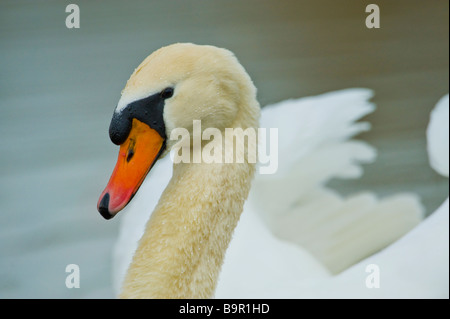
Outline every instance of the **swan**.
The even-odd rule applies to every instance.
[[[115,252],[115,285],[123,298],[205,298],[225,296],[239,296],[241,287],[249,287],[248,282],[260,282],[241,291],[243,296],[259,296],[265,290],[271,296],[284,296],[290,291],[295,296],[328,282],[338,273],[393,242],[419,223],[424,211],[415,195],[403,194],[380,200],[368,192],[344,198],[324,186],[331,177],[354,178],[363,173],[358,163],[373,161],[375,151],[365,143],[348,140],[352,136],[368,128],[367,123],[353,123],[374,109],[368,101],[372,93],[364,89],[347,90],[309,99],[288,101],[263,109],[261,123],[267,127],[279,127],[280,170],[274,175],[257,175],[250,193],[250,186],[255,170],[255,163],[172,163],[167,155],[175,143],[169,136],[177,128],[183,128],[192,134],[193,120],[200,119],[205,127],[214,127],[223,132],[226,127],[257,128],[260,110],[256,97],[256,89],[247,73],[230,51],[214,47],[189,44],[175,44],[160,49],[149,56],[135,70],[126,84],[110,125],[110,139],[120,146],[118,161],[109,182],[99,199],[98,209],[105,218],[110,219],[134,198],[123,217],[119,238]]]

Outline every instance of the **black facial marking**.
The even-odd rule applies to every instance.
[[[165,124],[164,125],[163,113],[165,100],[173,96],[174,90],[173,88],[166,88],[161,92],[133,102],[128,105],[118,113],[114,113],[109,129],[110,140],[115,144],[118,145],[122,144],[127,138],[132,126],[132,119],[134,118],[148,125],[153,129],[157,131],[163,139],[166,139]]]

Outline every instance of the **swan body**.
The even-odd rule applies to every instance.
[[[343,198],[336,195],[334,199],[320,178],[313,178],[301,184],[306,189],[311,188],[324,196],[316,199],[308,194],[308,201],[288,209],[286,224],[279,220],[285,215],[265,212],[273,219],[263,225],[261,217],[265,207],[256,199],[267,198],[257,193],[259,187],[269,187],[264,179],[273,176],[257,176],[241,219],[227,253],[216,293],[219,298],[449,298],[449,198],[439,208],[423,221],[413,227],[421,217],[421,210],[416,198],[410,195],[397,195],[377,201],[371,193]],[[304,100],[290,101],[271,106],[270,109],[279,111],[279,117],[283,116],[283,107],[292,107],[290,114],[297,112],[318,112],[318,121],[333,121],[337,118],[328,110],[329,117],[324,116],[318,109],[331,107],[346,99],[353,102],[339,106],[339,110],[355,107],[350,114],[363,115],[374,108],[366,101],[371,91],[345,90]],[[428,152],[432,166],[439,174],[448,177],[449,158],[448,151],[449,122],[448,117],[449,108],[448,94],[441,99],[432,112],[427,132]],[[354,161],[371,161],[374,156],[373,149],[364,143],[359,143],[360,150],[354,149],[345,165],[326,178],[331,178],[341,172],[349,172],[344,178],[358,177],[361,173]],[[344,151],[349,135],[340,135],[336,125],[327,125],[332,128],[329,135],[323,133],[326,149],[333,149],[333,138]],[[310,148],[312,154],[306,154],[295,162],[300,166],[311,163],[310,169],[323,170],[316,161],[310,162],[306,159],[320,152],[320,147]],[[373,265],[379,273],[379,287],[369,288],[366,283]],[[340,117],[341,132],[357,132],[350,123],[357,118],[349,116],[346,122]],[[288,232],[290,223],[296,227],[288,234],[280,232],[277,237],[269,229],[274,223],[279,223],[278,229]],[[276,115],[266,113],[264,108],[261,122],[269,121]],[[312,230],[299,229],[304,223],[320,225]],[[335,162],[347,152],[335,152],[332,157]],[[364,124],[358,124],[359,129],[368,129]],[[396,241],[395,237],[402,233],[407,233]],[[285,193],[282,187],[276,195]],[[285,253],[282,247],[293,249]],[[299,199],[302,193],[296,187]],[[310,237],[310,241],[301,239]],[[287,239],[281,242],[280,237]]]
[[[399,238],[420,223],[423,217],[423,209],[415,195],[403,194],[381,199],[368,191],[344,197],[325,186],[331,178],[357,178],[363,173],[359,164],[373,162],[376,151],[365,143],[352,140],[353,135],[370,128],[367,123],[356,122],[363,116],[375,110],[369,100],[373,92],[365,89],[350,89],[305,99],[287,101],[262,109],[261,127],[279,127],[279,168],[275,175],[256,175],[250,192],[250,185],[255,168],[251,163],[217,165],[173,164],[168,156],[163,157],[173,145],[168,144],[122,217],[119,238],[114,251],[114,287],[122,298],[187,298],[224,297],[230,298],[283,297],[333,297],[370,296],[359,281],[347,286],[345,281],[364,276],[360,271],[371,254],[380,264],[385,260],[392,263],[391,271],[395,270],[399,248],[392,247],[373,255]],[[258,127],[259,106],[255,98],[256,91],[249,77],[230,52],[212,47],[187,44],[177,44],[162,49],[151,55],[137,68],[128,82],[115,114],[122,117],[130,104],[175,83],[174,98],[165,102],[164,119],[167,132],[177,127],[191,128],[189,122],[197,118],[203,119],[212,127]],[[110,213],[105,199],[106,189],[99,202],[99,210]],[[403,286],[393,280],[399,297]],[[200,91],[192,97],[186,89]]]

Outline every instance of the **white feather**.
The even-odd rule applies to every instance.
[[[444,285],[432,285],[445,265],[442,256],[431,255],[429,263],[443,262],[438,273],[423,275],[417,270],[410,270],[421,279],[406,285],[403,280],[395,281],[394,274],[401,267],[405,266],[402,259],[423,262],[419,255],[426,245],[439,245],[440,235],[428,242],[421,238],[424,244],[416,250],[411,247],[404,257],[400,252],[402,245],[416,245],[417,236],[409,235],[382,252],[363,260],[397,240],[420,222],[423,217],[423,208],[414,194],[395,195],[381,200],[368,191],[344,197],[327,187],[326,183],[332,178],[359,178],[363,172],[360,164],[374,162],[376,155],[375,149],[363,142],[351,140],[353,136],[370,128],[368,123],[355,122],[375,109],[369,101],[373,93],[366,89],[350,89],[310,98],[286,101],[264,108],[262,114],[261,127],[279,129],[279,169],[275,175],[256,175],[249,198],[226,255],[216,292],[218,298],[354,297],[360,294],[364,297],[381,297],[383,293],[368,292],[364,282],[367,275],[365,268],[366,262],[386,263],[382,271],[391,274],[390,289],[393,293],[385,296],[420,295],[421,285],[429,285],[429,289],[422,292],[424,296],[445,296]],[[157,163],[122,217],[120,234],[114,253],[114,286],[118,290],[149,216],[170,178],[172,171],[170,158],[166,157]],[[427,222],[414,232],[427,233],[433,227]],[[447,234],[447,274],[448,278],[448,238]],[[412,293],[411,285],[415,286],[416,294]],[[412,238],[404,244],[406,238]]]
[[[428,152],[431,166],[440,174],[449,178],[449,96],[448,94],[440,100],[431,113],[429,125],[427,131]]]

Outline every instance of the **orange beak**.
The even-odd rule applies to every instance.
[[[126,140],[121,144],[117,162],[111,177],[105,189],[100,196],[97,206],[98,210],[104,218],[109,219],[113,217],[129,203],[138,190],[145,178],[147,174],[160,155],[164,145],[164,140],[157,131],[151,128],[146,124],[134,118],[132,121],[132,126],[129,134]]]

